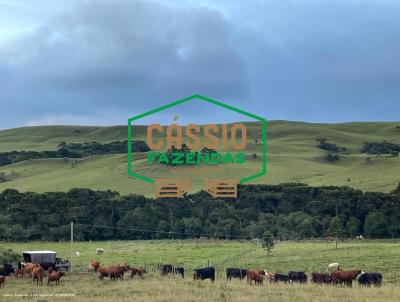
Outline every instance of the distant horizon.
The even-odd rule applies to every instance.
[[[8,128],[0,128],[0,131],[16,129],[24,128],[55,127],[114,127],[127,127],[127,124],[111,124],[107,125],[105,124],[101,125],[89,124],[91,125],[77,124],[45,124],[41,125],[26,125]],[[282,122],[295,123],[314,124],[331,125],[352,124],[375,123],[386,124],[399,123],[400,125],[400,120],[396,121],[355,121],[333,122],[312,122],[297,120],[279,120],[281,119],[273,120],[267,120],[267,126],[269,122]],[[227,124],[238,123],[260,123],[256,121],[247,121],[239,120],[235,122],[230,122]],[[132,126],[136,126],[143,127],[150,125],[148,124],[135,124]],[[189,125],[187,124],[175,123],[183,126]],[[162,126],[167,126],[171,124],[159,124]],[[198,124],[199,126],[206,125],[207,123],[202,124]],[[223,123],[215,123],[219,125]]]

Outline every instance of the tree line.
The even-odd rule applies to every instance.
[[[249,238],[261,238],[269,231],[273,237],[286,238],[314,238],[329,237],[354,238],[360,234],[372,238],[385,238],[400,237],[400,185],[392,193],[364,192],[348,187],[327,186],[323,187],[311,187],[300,183],[275,185],[239,185],[237,199],[223,200],[214,199],[203,191],[177,199],[154,199],[135,194],[122,196],[118,192],[108,191],[95,191],[88,189],[72,189],[68,192],[22,193],[10,188],[0,193],[0,240],[69,240],[69,222],[75,222],[75,240],[144,239],[155,239],[174,238],[178,239],[208,237],[226,239]]]
[[[362,153],[373,154],[389,154],[393,156],[399,156],[400,148],[400,144],[392,143],[385,141],[381,142],[364,142],[364,145],[361,151]]]
[[[58,150],[48,151],[20,151],[0,152],[0,166],[3,166],[26,160],[48,158],[80,158],[94,155],[115,154],[121,154],[126,153],[128,142],[126,141],[116,141],[108,143],[89,142],[83,143],[69,143],[61,142],[58,146]],[[150,150],[147,144],[143,141],[132,141],[132,152],[146,152]]]

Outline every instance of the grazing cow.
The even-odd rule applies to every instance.
[[[18,278],[19,274],[23,279],[25,272],[26,274],[26,272],[25,268],[19,268],[21,269],[17,269],[15,272],[15,278]]]
[[[231,281],[232,278],[238,278],[241,280],[245,278],[248,270],[247,269],[231,268],[227,268],[226,271],[227,280]]]
[[[50,282],[55,282],[57,286],[59,284],[59,280],[60,280],[62,276],[65,276],[65,273],[61,271],[60,272],[56,272],[52,271],[53,272],[49,272],[48,277],[48,284],[49,286]]]
[[[289,271],[288,275],[291,282],[307,283],[307,275],[302,271]]]
[[[262,285],[263,283],[264,278],[265,274],[265,271],[248,270],[246,275],[247,279],[247,283],[252,284],[252,282],[253,280],[255,284],[259,284]]]
[[[371,284],[375,286],[373,287],[378,287],[382,286],[382,274],[377,272],[367,272],[369,273],[362,272],[359,277],[358,280],[359,285],[362,286],[366,286],[370,287],[372,285]]]
[[[96,254],[103,254],[105,252],[104,248],[96,248]]]
[[[97,272],[99,268],[101,263],[100,262],[96,260],[92,260],[91,262],[91,266],[94,267],[94,271]]]
[[[130,268],[131,272],[131,278],[135,278],[133,277],[137,275],[140,276],[142,278],[143,278],[143,274],[147,273],[145,269],[143,268],[138,268],[132,267]]]
[[[3,287],[4,289],[5,281],[5,276],[4,275],[0,275],[0,288]]]
[[[212,284],[215,280],[215,268],[213,267],[209,267],[205,268],[195,269],[194,270],[193,280],[197,280],[199,279],[201,280],[210,279]]]
[[[290,282],[290,280],[289,276],[283,274],[275,273],[274,276],[274,282],[276,283],[280,282],[284,282],[285,283]]]
[[[44,269],[39,265],[34,268],[32,272],[32,282],[34,283],[36,279],[37,286],[38,284],[39,286],[39,281],[42,286],[43,284],[42,280],[43,282],[44,273]]]
[[[5,264],[1,267],[0,268],[0,275],[6,276],[5,277],[10,275],[11,273],[15,273],[15,271],[12,265],[10,264]]]
[[[311,281],[312,283],[321,284],[330,284],[332,280],[331,276],[327,273],[323,273],[313,272],[312,274]]]
[[[340,270],[337,270],[331,273],[332,283],[333,284],[343,283],[345,284],[349,287],[352,287],[352,283],[357,277],[361,272],[361,270],[344,271]]]
[[[326,271],[326,272],[331,273],[336,270],[340,270],[340,268],[339,263],[330,263],[327,268]]]

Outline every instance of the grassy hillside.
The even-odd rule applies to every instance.
[[[312,185],[346,185],[365,190],[374,190],[387,192],[393,189],[400,180],[400,157],[394,158],[361,154],[359,150],[365,141],[379,141],[386,140],[391,142],[400,143],[400,122],[386,123],[363,123],[317,124],[282,121],[270,121],[267,127],[268,171],[266,176],[255,180],[255,183],[303,182]],[[0,190],[7,188],[14,188],[24,191],[43,191],[66,190],[73,187],[88,187],[94,189],[107,189],[116,190],[122,193],[142,193],[150,196],[155,188],[151,185],[131,178],[126,175],[126,155],[106,155],[88,158],[75,165],[65,159],[47,159],[26,161],[6,166],[0,167],[0,171],[12,176],[12,181],[0,183]],[[60,142],[107,142],[126,139],[127,126],[99,127],[67,126],[42,126],[38,127],[27,127],[0,131],[0,152],[15,150],[55,150]],[[249,144],[246,150],[249,156],[248,162],[240,167],[233,165],[224,165],[221,174],[239,178],[243,175],[249,175],[258,171],[261,163],[260,158],[252,159],[250,155],[254,153],[260,154],[261,145],[254,142],[255,139],[261,140],[261,128],[256,123],[247,123]],[[340,156],[340,161],[330,163],[322,158],[326,152],[315,147],[318,138],[327,138],[330,142],[347,148],[348,153]],[[148,166],[139,155],[133,164],[135,170],[140,170],[147,176],[158,178],[170,178],[174,175],[168,167]],[[136,125],[133,129],[134,139],[144,139],[145,127]],[[202,188],[203,175],[192,179],[191,192]]]

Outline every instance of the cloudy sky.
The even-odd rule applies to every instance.
[[[400,0],[339,0],[189,1],[114,1],[0,0],[0,102],[1,110],[0,129],[28,125],[57,124],[106,125],[124,124],[129,117],[192,94],[202,94],[272,119],[298,120],[316,122],[367,121],[400,121]],[[187,118],[199,121],[208,114],[206,109],[180,111]]]

